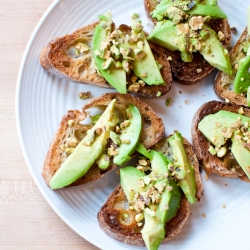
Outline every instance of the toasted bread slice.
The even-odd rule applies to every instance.
[[[119,184],[111,194],[108,198],[105,204],[103,205],[98,214],[98,220],[101,228],[110,236],[120,241],[130,244],[145,246],[142,236],[140,232],[142,228],[137,226],[137,222],[135,220],[135,212],[129,209],[127,200],[124,192]],[[167,223],[165,228],[166,232],[165,239],[162,241],[165,242],[171,239],[180,232],[183,226],[187,220],[189,215],[189,206],[188,202],[186,198],[183,193],[180,204],[177,215]],[[196,197],[198,201],[200,198],[203,193],[203,186],[200,177],[199,170],[199,166],[198,162],[191,145],[186,139],[184,142],[185,149],[189,160],[194,167],[195,173],[195,177],[197,188]],[[167,138],[165,138],[155,145],[154,149],[162,152],[166,155],[168,155],[168,146]],[[124,218],[124,212],[130,216],[128,218]]]
[[[86,84],[88,84],[104,88],[113,88],[104,78],[97,73],[91,50],[95,26],[99,23],[97,22],[81,28],[70,34],[55,39],[47,44],[43,49],[40,55],[40,61],[43,68],[56,75],[67,78],[71,81]],[[154,56],[158,63],[162,65],[160,72],[165,83],[165,85],[146,85],[136,92],[131,92],[129,93],[147,97],[156,97],[160,93],[163,95],[170,91],[172,80],[172,73],[163,48],[153,43],[149,43]],[[79,42],[81,42],[88,45],[90,49],[80,56],[76,58],[72,48]],[[130,32],[131,28],[126,25],[122,25],[118,28],[126,32]],[[128,82],[130,81],[129,75],[127,78]]]
[[[140,142],[147,148],[151,147],[161,139],[164,133],[165,128],[161,118],[157,116],[155,112],[148,105],[137,98],[129,94],[107,93],[99,97],[93,99],[83,107],[81,112],[77,110],[71,110],[63,117],[58,130],[51,143],[45,159],[43,171],[42,174],[48,186],[51,179],[62,163],[66,159],[67,155],[63,147],[67,147],[67,139],[73,137],[80,141],[84,138],[88,129],[89,129],[94,125],[85,124],[81,124],[87,117],[88,110],[95,107],[104,108],[110,103],[112,99],[116,99],[116,103],[115,106],[121,113],[125,111],[127,107],[131,104],[135,105],[139,109],[142,119],[143,126],[140,138]],[[84,176],[69,186],[77,186],[95,181],[103,176],[103,175],[117,167],[112,162],[106,170],[101,170],[95,163]],[[70,126],[67,122],[72,119],[75,122]]]
[[[250,37],[247,32],[247,28],[246,28],[241,35],[239,39],[234,47],[230,53],[230,59],[232,66],[233,70],[233,74],[231,75],[226,74],[228,73],[220,72],[217,76],[214,85],[214,90],[218,97],[224,100],[227,99],[231,102],[236,104],[239,105],[247,106],[247,100],[245,95],[236,94],[233,90],[233,85],[234,79],[237,73],[235,66],[238,64],[239,60],[245,57],[245,55],[243,52],[243,48],[245,43],[249,43],[250,45]]]
[[[248,178],[244,172],[239,166],[235,159],[232,162],[232,156],[229,151],[226,156],[222,158],[219,158],[210,154],[208,150],[211,144],[199,130],[198,127],[199,122],[206,116],[210,114],[213,114],[221,110],[226,110],[234,113],[238,113],[239,106],[232,104],[215,101],[210,101],[201,106],[194,116],[192,124],[192,144],[196,155],[198,159],[201,163],[207,174],[214,173],[224,177],[235,178],[239,178],[244,181],[250,182],[249,178]],[[250,117],[250,110],[245,108],[244,109],[244,115]],[[227,165],[232,165],[233,163],[233,168],[228,167]]]
[[[172,51],[165,49],[166,56],[172,58],[172,60],[169,60],[173,75],[173,78],[182,84],[189,85],[195,84],[203,79],[212,72],[215,68],[208,63],[199,52],[193,53],[193,58],[192,62],[183,62],[180,55],[180,51]],[[225,48],[229,46],[231,39],[231,31],[229,23],[226,19],[211,19],[208,24],[217,34],[220,30],[224,34],[225,38],[222,43]],[[154,0],[144,0],[144,4],[147,15],[150,20],[155,24],[156,20],[152,18],[150,14],[157,6],[158,2]]]

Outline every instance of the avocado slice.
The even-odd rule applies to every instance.
[[[161,220],[162,223],[166,223],[174,217],[175,217],[178,210],[181,198],[181,195],[180,190],[175,181],[173,180],[164,179],[163,181],[165,181],[167,185],[172,187],[172,190],[165,189],[162,194],[162,198],[159,204],[159,212]],[[152,156],[151,166],[152,170],[158,174],[161,174],[168,173],[169,175],[168,164],[172,162],[167,158],[160,152],[155,151],[151,149],[150,153]],[[165,209],[167,205],[168,209]]]
[[[147,210],[143,212],[145,221],[144,226],[141,232],[143,239],[146,245],[149,250],[157,250],[160,244],[165,236],[165,223],[161,222],[159,207],[159,205],[151,204],[149,208],[156,212],[154,217],[153,217],[147,213]],[[133,194],[141,191],[138,180],[146,175],[139,170],[133,167],[127,166],[129,167],[122,168],[120,171],[121,186],[127,198],[129,203],[131,203],[133,198]]]
[[[242,141],[239,140],[235,138],[235,136],[232,137],[232,142],[231,151],[233,154],[236,160],[239,164],[240,166],[248,177],[250,180],[250,151],[246,148],[243,146]]]
[[[141,60],[136,59],[132,62],[132,66],[134,74],[136,75],[146,83],[146,84],[151,85],[161,85],[165,84],[165,83],[162,77],[159,69],[152,52],[150,47],[145,37],[142,41],[144,42],[143,52],[147,55]]]
[[[217,1],[205,0],[201,3],[193,2],[195,3],[191,8],[191,9],[187,11],[185,10],[189,15],[194,15],[209,16],[213,18],[218,18],[222,19],[223,18],[227,18],[226,14],[225,14],[217,4]],[[172,6],[173,6],[173,1],[171,0],[164,0],[166,1],[161,1],[156,7],[152,13],[152,18],[156,18],[157,20],[161,21],[165,18],[167,18],[167,9]],[[179,2],[183,2],[179,0],[175,0],[174,3],[175,7]]]
[[[202,46],[200,52],[203,56],[205,60],[209,62],[209,64],[217,68],[222,71],[227,73],[231,75],[232,73],[232,69],[228,52],[227,51],[222,45],[218,38],[217,39],[217,34],[212,29],[205,25],[203,25],[205,26],[201,29],[209,33],[209,37],[205,40],[206,45],[210,50],[211,51],[207,52],[206,48]]]
[[[218,3],[212,4],[211,5],[211,1],[205,1],[202,4],[198,3],[197,3],[188,11],[187,12],[188,14],[193,15],[209,16],[213,18],[224,19],[228,18],[227,17],[227,16],[221,9],[217,4]]]
[[[146,83],[149,85],[160,85],[165,84],[165,83],[162,77],[159,69],[152,52],[147,40],[143,31],[138,31],[137,28],[138,24],[140,24],[138,20],[132,19],[132,36],[136,36],[140,35],[141,39],[140,42],[143,48],[139,49],[139,53],[141,49],[142,51],[145,55],[144,57],[139,59],[139,57],[135,56],[135,60],[131,63],[134,74],[136,75]],[[134,48],[134,52],[136,51]]]
[[[102,154],[96,161],[97,164],[100,169],[105,170],[110,166],[110,160],[107,154]]]
[[[167,17],[167,12],[166,12],[169,7],[172,6],[172,0],[162,0],[156,7],[151,14],[152,16],[152,18],[156,18],[158,21],[162,21],[163,19]]]
[[[143,155],[151,160],[152,160],[152,156],[148,150],[143,146],[143,143],[142,145],[139,141],[136,147],[136,151]]]
[[[234,89],[234,91],[238,94],[242,93],[243,92],[247,92],[247,90],[250,85],[250,74],[249,70],[250,66],[250,56],[248,56],[245,58],[239,63],[239,67],[237,71],[237,73],[235,77],[233,85]]]
[[[196,185],[194,173],[194,169],[193,168],[188,160],[183,144],[183,139],[182,135],[178,132],[174,132],[174,133],[168,140],[169,143],[172,150],[174,162],[185,174],[184,178],[178,180],[179,185],[183,191],[187,198],[190,203],[192,204],[196,202],[196,196],[195,198],[196,192]]]
[[[239,116],[243,124],[247,122],[250,123],[249,117],[242,115],[222,110],[218,112],[207,116],[199,123],[198,128],[207,139],[214,145],[219,148],[226,143],[226,138],[222,135],[221,130],[223,128],[230,128],[230,125],[238,121]],[[250,167],[250,151],[244,147],[242,140],[236,139],[235,133],[231,136],[232,143],[231,150],[236,160],[245,173],[250,179],[250,171],[249,173]]]
[[[166,21],[158,22],[157,23],[153,30],[147,38],[147,40],[157,44],[161,46],[170,50],[170,51],[174,51],[179,50],[179,47],[176,41],[178,41],[178,35],[175,27],[171,20],[164,20]]]
[[[238,119],[239,116],[244,125],[245,122],[250,122],[249,118],[243,115],[238,114],[223,110],[220,110],[220,111],[214,114],[212,114],[208,115],[201,120],[198,125],[198,128],[205,137],[215,146],[219,148],[226,143],[226,141],[225,137],[221,134],[221,129],[225,127],[230,127],[231,124],[235,123]]]
[[[133,194],[139,192],[141,189],[138,183],[139,179],[145,176],[145,174],[141,171],[131,166],[126,166],[128,167],[121,168],[120,171],[120,180],[121,186],[127,198],[129,203],[131,203],[132,202]]]
[[[111,65],[108,69],[103,69],[103,64],[104,64],[106,60],[99,57],[95,52],[97,51],[101,51],[102,42],[105,42],[111,32],[112,28],[112,19],[111,12],[106,12],[103,16],[99,23],[100,24],[97,24],[95,28],[92,48],[93,46],[93,53],[92,53],[96,64],[100,73],[109,83],[111,85],[120,93],[125,94],[126,92],[126,73],[124,69],[120,68],[116,68],[115,65]]]
[[[144,219],[145,221],[143,229],[141,231],[142,237],[148,250],[158,250],[159,246],[164,238],[165,236],[165,223],[162,223],[160,219],[160,215],[159,206],[157,205],[152,204],[150,207],[151,211],[155,211],[155,215],[153,218],[147,211],[144,211]]]
[[[116,150],[118,151],[118,154],[114,156],[113,163],[119,166],[131,159],[131,155],[135,150],[140,136],[142,125],[142,121],[140,113],[136,106],[130,104],[128,110],[127,108],[128,117],[131,117],[129,126],[125,128],[122,132],[120,136],[120,140],[121,142],[119,146]]]
[[[61,165],[52,178],[49,184],[52,189],[56,189],[61,188],[68,185],[72,183],[84,175],[94,163],[101,154],[106,147],[110,132],[111,124],[115,127],[115,121],[111,120],[117,117],[114,115],[115,111],[115,107],[114,105],[117,100],[113,99],[95,125],[89,130],[88,130],[87,134],[83,139],[77,146],[73,152],[66,159]],[[101,134],[95,137],[94,139],[94,135],[97,128],[102,130]],[[103,129],[104,125],[106,129]]]

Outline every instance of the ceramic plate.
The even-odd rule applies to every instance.
[[[73,229],[80,235],[98,247],[107,250],[138,249],[138,247],[119,242],[106,235],[99,227],[97,219],[97,214],[102,205],[119,181],[119,178],[115,171],[109,174],[95,183],[87,186],[67,190],[53,191],[47,187],[41,175],[44,159],[50,143],[56,131],[62,116],[70,109],[80,109],[87,101],[80,100],[77,96],[79,92],[88,90],[92,93],[92,97],[97,97],[109,90],[73,83],[59,78],[45,71],[41,66],[39,60],[39,55],[44,45],[54,38],[72,32],[76,29],[97,20],[97,15],[112,9],[114,23],[119,24],[130,24],[130,16],[134,13],[139,13],[146,30],[150,31],[151,27],[146,17],[142,0],[128,0],[124,1],[114,0],[74,0],[61,0],[53,3],[42,17],[28,43],[21,65],[18,80],[16,102],[17,121],[21,146],[29,169],[38,187],[48,202],[60,217]],[[249,249],[249,217],[248,210],[250,206],[250,184],[235,180],[213,176],[206,181],[202,172],[205,192],[200,203],[192,205],[189,219],[178,236],[169,242],[161,245],[160,249]],[[143,99],[163,118],[167,135],[178,129],[186,138],[191,139],[191,123],[194,113],[203,103],[217,98],[213,91],[213,82],[216,72],[200,83],[192,86],[184,86],[174,82],[171,90],[167,95],[153,99]],[[250,1],[237,0],[237,1],[219,0],[220,7],[228,14],[230,24],[237,28],[237,34],[233,36],[233,45],[246,25],[247,16],[246,9]],[[169,97],[173,98],[171,107],[165,107],[165,101]]]

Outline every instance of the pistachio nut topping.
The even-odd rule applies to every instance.
[[[227,50],[222,46],[221,41],[225,41],[225,35],[221,30],[217,33],[209,27],[209,22],[211,18],[216,19],[227,18],[220,8],[217,4],[217,1],[211,1],[205,0],[201,1],[197,0],[196,1],[190,0],[185,1],[179,0],[171,1],[173,0],[162,0],[156,7],[151,14],[152,17],[158,21],[154,29],[148,37],[148,40],[158,44],[172,51],[178,50],[180,51],[181,59],[185,62],[192,62],[193,58],[192,53],[199,51],[202,54],[205,60],[215,67],[232,75],[232,70]]]
[[[138,18],[139,16],[135,14],[132,15],[132,28],[124,30],[119,27],[115,29],[113,24],[112,26],[112,20],[111,13],[109,12],[99,16],[100,20],[100,23],[96,29],[95,34],[95,42],[94,44],[96,49],[93,52],[97,62],[103,62],[101,63],[97,63],[99,70],[103,77],[107,80],[116,72],[120,72],[124,78],[122,82],[123,88],[121,89],[117,84],[113,86],[120,92],[124,92],[125,86],[129,91],[138,92],[145,84],[154,85],[164,84],[164,80],[162,78],[158,67],[148,43],[144,32],[142,23]],[[126,82],[123,74],[128,74],[131,75],[131,81]],[[103,33],[104,28],[106,33],[102,35],[102,39],[99,39],[98,35]],[[97,42],[101,43],[98,46]]]

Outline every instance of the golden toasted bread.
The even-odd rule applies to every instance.
[[[103,108],[107,107],[111,100],[116,99],[115,108],[122,113],[122,112],[126,112],[127,107],[131,104],[135,105],[140,112],[142,119],[142,131],[140,137],[140,142],[147,148],[151,147],[161,139],[164,133],[164,125],[161,118],[157,116],[155,112],[148,105],[137,98],[129,94],[107,93],[93,99],[82,108],[82,111],[75,110],[71,110],[63,117],[58,130],[51,143],[45,159],[43,171],[42,174],[48,186],[51,179],[55,173],[60,167],[68,155],[65,149],[68,145],[68,138],[73,138],[80,142],[85,136],[87,132],[93,125],[87,124],[81,124],[87,117],[88,110],[95,107]],[[110,166],[105,170],[101,170],[95,163],[84,176],[73,183],[69,186],[77,186],[95,181],[103,176],[103,175],[117,167],[111,162]],[[69,124],[69,120],[73,120],[73,124]]]
[[[97,22],[81,28],[70,34],[55,39],[48,43],[43,49],[40,55],[40,61],[43,68],[60,77],[64,77],[74,82],[93,85],[104,88],[113,88],[104,78],[97,73],[94,60],[92,53],[92,45],[95,26],[99,23]],[[133,94],[148,97],[155,97],[159,95],[163,95],[170,91],[172,80],[172,76],[170,66],[168,62],[163,48],[153,43],[149,43],[154,56],[157,62],[163,66],[160,71],[165,84],[163,85],[149,85],[141,86],[137,92],[127,91]],[[90,48],[77,58],[72,48],[79,42],[86,44]],[[128,33],[131,32],[131,28],[126,25],[121,25],[119,29]],[[127,75],[127,81],[130,81],[131,76]]]
[[[138,226],[135,220],[136,211],[129,209],[127,199],[120,185],[118,185],[115,189],[110,195],[105,203],[100,210],[98,214],[98,219],[100,226],[108,235],[117,240],[130,244],[145,246],[142,236],[140,232],[143,226]],[[168,222],[167,221],[165,229],[166,233],[163,243],[171,239],[180,232],[183,226],[187,220],[189,215],[189,208],[188,201],[183,193],[180,204],[180,206],[177,213],[175,217]],[[197,188],[196,197],[199,201],[204,191],[200,176],[199,169],[199,164],[196,157],[191,144],[185,139],[184,142],[184,146],[190,163],[194,166],[196,186]],[[157,151],[161,151],[164,155],[168,156],[169,149],[169,145],[165,137],[152,148]],[[124,218],[124,213],[129,214]]]
[[[165,52],[167,56],[173,59],[169,61],[174,79],[176,79],[179,83],[187,85],[195,84],[203,79],[212,72],[215,68],[208,63],[199,52],[193,53],[193,58],[192,62],[183,62],[179,51],[171,51],[165,48]],[[231,31],[229,23],[226,19],[211,19],[208,24],[217,34],[220,30],[225,37],[222,43],[225,48],[229,46],[231,39]],[[156,25],[156,20],[152,18],[150,13],[156,8],[158,2],[153,0],[144,0],[144,4],[147,15],[150,20]]]
[[[201,163],[207,174],[214,173],[224,177],[235,178],[239,178],[244,181],[250,182],[250,181],[233,156],[229,150],[227,154],[224,158],[218,158],[215,154],[215,156],[211,155],[208,150],[211,144],[199,130],[198,127],[199,122],[205,117],[210,114],[213,114],[221,110],[224,110],[235,113],[238,113],[240,106],[233,104],[226,103],[215,101],[210,101],[201,106],[194,116],[192,124],[192,144],[196,155],[198,159]],[[245,108],[244,109],[244,115],[250,117],[250,110]]]

